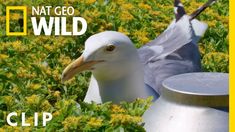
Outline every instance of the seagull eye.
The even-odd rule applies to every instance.
[[[108,45],[105,50],[109,52],[113,51],[116,47],[113,45]]]

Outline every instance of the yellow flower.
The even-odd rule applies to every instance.
[[[113,26],[113,24],[111,23],[105,23],[105,28],[107,29],[111,29]]]
[[[15,94],[17,94],[21,92],[21,90],[16,86],[15,85],[11,91]]]
[[[9,56],[5,54],[0,54],[0,60],[9,58]]]
[[[47,100],[43,101],[43,103],[41,105],[42,110],[46,111],[50,111],[48,110],[52,107],[51,104],[47,101],[49,100]]]
[[[65,131],[76,130],[76,128],[80,125],[80,121],[82,117],[69,116],[71,117],[67,117],[62,123],[64,126]]]
[[[14,103],[14,98],[11,96],[4,96],[3,98],[5,103],[9,106],[12,106]]]
[[[4,16],[0,16],[0,21],[5,21],[6,17]]]
[[[150,41],[148,37],[148,33],[146,31],[142,30],[137,30],[139,31],[135,31],[134,34],[134,35],[140,42],[144,44],[145,43],[146,43]]]
[[[32,128],[28,127],[26,127],[22,130],[25,132],[32,132]],[[39,130],[43,132],[44,132],[46,131],[42,128],[42,129]],[[27,121],[27,123],[28,123],[28,122]]]
[[[31,95],[33,96],[26,97],[26,103],[30,105],[38,105],[40,101],[40,97],[37,95]]]
[[[131,14],[127,11],[123,11],[122,13],[121,11],[120,18],[122,21],[129,21],[133,19],[134,18],[132,14]]]
[[[99,30],[97,31],[101,32],[105,31],[105,27],[104,26],[100,26]]]
[[[162,13],[159,11],[155,11],[151,10],[150,13],[151,15],[156,16],[160,15]]]
[[[98,127],[102,126],[102,121],[104,120],[92,117],[88,122],[88,126],[89,125],[93,127]]]
[[[88,4],[92,4],[96,2],[96,0],[85,0],[85,3]]]
[[[59,111],[57,111],[53,113],[54,118],[55,117],[60,115],[62,113]]]
[[[2,128],[0,128],[0,132],[4,132],[6,131]]]
[[[79,16],[80,15],[80,11],[76,9],[75,8],[73,16]]]
[[[114,113],[123,113],[127,111],[120,106],[118,105],[112,105],[111,107],[111,111]]]
[[[44,47],[45,48],[50,51],[52,51],[54,49],[52,45],[48,44],[45,44]]]
[[[66,66],[71,63],[71,61],[70,57],[66,56],[62,54],[59,59],[58,61],[64,66]]]
[[[29,117],[27,118],[26,119],[26,123],[30,123],[28,124],[32,125],[34,124],[34,118],[33,117]]]
[[[75,2],[75,0],[64,0],[64,1],[66,4],[66,6],[70,6],[68,5],[71,4]]]
[[[202,55],[204,55],[206,52],[205,46],[204,45],[200,43],[199,46],[199,50]]]
[[[139,116],[133,116],[126,114],[111,114],[111,118],[110,123],[113,124],[119,123],[124,124],[136,123],[140,123],[142,120],[143,119]]]
[[[51,69],[49,67],[43,70],[46,70],[44,71],[47,75],[51,75],[52,73]]]
[[[17,20],[22,16],[18,13],[11,13],[10,18],[10,20]]]
[[[41,84],[33,84],[35,83],[31,84],[27,87],[34,90],[39,90],[37,89],[41,88]]]
[[[23,78],[27,77],[28,76],[27,71],[26,69],[28,68],[22,67],[18,67],[17,72],[17,76]]]
[[[23,51],[24,49],[23,44],[22,46],[22,42],[17,40],[17,41],[12,42],[12,47],[16,50]]]
[[[49,89],[53,88],[52,87],[52,85],[48,84],[47,87]]]
[[[229,56],[227,54],[219,52],[213,52],[206,54],[204,57],[205,63],[210,63],[211,61],[209,60],[213,60],[219,62],[222,60],[227,61],[229,60]]]
[[[60,80],[60,73],[58,69],[55,69],[52,71],[52,75],[55,80]]]
[[[147,5],[149,4],[139,3],[138,6],[143,9],[150,10],[152,9],[151,6]]]
[[[60,97],[60,91],[55,91],[53,95],[54,96],[58,98]]]
[[[165,23],[160,22],[156,21],[158,22],[151,22],[152,27],[158,31],[163,31],[165,28],[166,30],[167,24]],[[159,33],[160,33],[161,32],[159,32]]]
[[[32,79],[36,77],[37,75],[34,73],[29,73],[31,74],[27,74],[27,78]]]
[[[125,4],[125,0],[115,0],[116,3],[120,5],[121,5]]]
[[[75,105],[75,101],[73,100],[60,100],[62,101],[57,101],[55,105],[56,108],[58,109],[65,108],[71,105]]]
[[[209,53],[204,55],[204,56],[202,60],[202,64],[203,64],[205,68],[210,69],[210,70],[215,72],[216,71],[228,71],[228,66],[227,68],[229,61],[229,55],[224,53],[218,52],[211,52]]]
[[[131,4],[129,3],[125,3],[121,5],[121,8],[125,10],[130,10],[134,8],[135,7]]]
[[[86,20],[88,18],[86,17],[93,18],[91,19],[99,17],[101,14],[98,9],[94,9],[92,10],[86,10],[83,14]]]
[[[2,127],[4,130],[3,132],[22,132],[22,128],[17,126],[12,126],[6,125]]]
[[[211,21],[207,21],[208,26],[211,27],[215,27],[216,25],[217,20],[213,20]]]
[[[125,35],[129,35],[130,33],[125,29],[121,26],[122,27],[118,27],[118,32],[124,33]]]

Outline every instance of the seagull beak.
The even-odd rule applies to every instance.
[[[86,70],[91,70],[93,65],[97,64],[98,63],[103,61],[90,61],[86,62],[85,63],[84,58],[85,57],[81,56],[80,57],[66,67],[63,72],[62,75],[61,80],[62,78],[62,82],[66,81],[70,79],[78,73]]]

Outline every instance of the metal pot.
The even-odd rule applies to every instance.
[[[228,132],[228,121],[229,117],[228,110],[229,102],[228,87],[228,74],[224,73],[207,73],[204,72],[200,73],[190,73],[178,75],[169,78],[163,81],[163,89],[162,94],[158,100],[147,110],[143,116],[145,124],[145,128],[147,132]]]

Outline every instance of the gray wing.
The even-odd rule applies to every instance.
[[[184,15],[181,19],[176,22],[175,20],[171,23],[167,29],[158,37],[149,43],[145,45],[138,50],[140,59],[144,66],[145,76],[145,83],[151,87],[160,94],[162,86],[161,84],[163,80],[171,76],[183,73],[200,71],[201,67],[200,62],[200,56],[197,44],[200,38],[205,32],[207,28],[207,24],[197,21],[199,20],[194,20],[190,21],[190,16]]]

